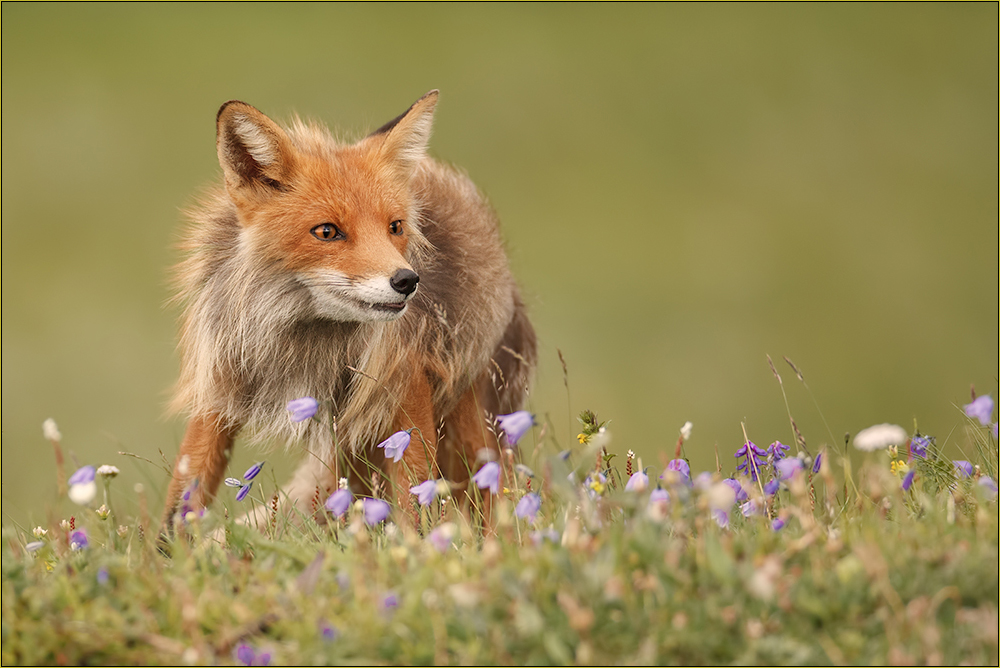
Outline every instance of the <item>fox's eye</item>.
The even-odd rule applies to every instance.
[[[392,235],[401,235],[403,230],[403,220],[395,220],[390,223],[389,230]]]
[[[312,235],[321,240],[325,241],[329,241],[341,239],[345,237],[344,233],[335,225],[331,223],[323,223],[312,228],[311,231]]]

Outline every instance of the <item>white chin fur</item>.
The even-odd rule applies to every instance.
[[[331,320],[345,322],[389,321],[399,318],[407,311],[409,300],[415,292],[405,297],[392,289],[388,277],[378,277],[360,280],[352,280],[342,275],[330,272],[317,275],[305,276],[301,279],[311,294],[317,315]]]

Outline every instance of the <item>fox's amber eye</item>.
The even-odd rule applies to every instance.
[[[403,230],[403,220],[395,220],[390,223],[389,230],[392,235],[401,235]]]
[[[325,241],[329,241],[341,239],[345,237],[344,233],[335,225],[331,223],[323,223],[312,228],[311,231],[312,235],[321,240]]]

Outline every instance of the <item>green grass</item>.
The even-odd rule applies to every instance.
[[[355,507],[340,522],[297,524],[276,519],[260,532],[230,521],[242,508],[225,488],[211,513],[189,525],[167,559],[156,550],[155,525],[144,510],[131,518],[108,516],[64,502],[51,516],[42,547],[30,553],[25,546],[36,539],[28,528],[3,529],[3,664],[117,664],[240,663],[239,647],[275,664],[998,664],[998,504],[975,478],[958,480],[933,445],[910,491],[904,491],[887,452],[874,453],[858,468],[831,448],[818,474],[803,473],[780,490],[764,514],[745,518],[734,505],[728,529],[719,527],[709,507],[719,492],[670,486],[670,504],[650,510],[649,492],[624,491],[628,462],[625,452],[599,452],[593,437],[565,462],[544,442],[522,456],[537,474],[530,484],[544,499],[536,523],[514,516],[515,503],[525,492],[525,477],[509,474],[496,507],[496,534],[483,538],[456,507],[456,498],[424,512],[425,532],[449,522],[455,530],[452,545],[443,552],[405,523],[367,527]],[[978,444],[980,475],[996,476],[997,443],[985,429],[969,424],[968,436]],[[573,464],[580,480],[600,462],[611,462],[603,495],[592,494],[566,478]],[[89,547],[73,551],[61,522],[72,511],[74,527],[88,530]],[[227,535],[223,545],[208,536],[219,528]],[[771,529],[777,516],[788,522],[779,532]]]

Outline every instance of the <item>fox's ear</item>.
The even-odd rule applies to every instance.
[[[294,170],[296,153],[286,133],[268,117],[250,105],[239,101],[230,101],[221,106],[217,116],[217,149],[219,160],[224,172],[227,185],[231,192],[249,189],[248,194],[253,191],[284,190]]]
[[[438,99],[438,89],[430,91],[418,100],[404,113],[381,127],[370,135],[369,139],[381,142],[380,152],[387,159],[403,167],[409,171],[424,157],[430,136],[434,110]]]

